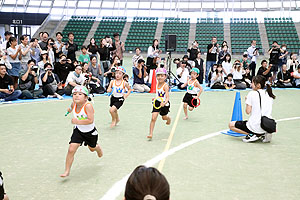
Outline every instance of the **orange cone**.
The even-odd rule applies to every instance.
[[[156,86],[157,82],[156,77],[156,73],[155,69],[153,70],[152,79],[150,93],[156,93]]]

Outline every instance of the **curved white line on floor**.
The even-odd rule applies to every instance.
[[[181,150],[189,146],[204,140],[217,136],[221,134],[221,132],[227,131],[229,129],[225,129],[217,132],[208,134],[191,140],[187,142],[181,144],[167,151],[160,154],[143,164],[144,165],[149,167],[154,165],[158,163],[161,160],[175,153],[176,152]],[[117,198],[121,193],[124,189],[127,181],[131,173],[122,178],[122,179],[114,184],[106,193],[100,200],[113,200]],[[300,119],[300,117],[293,117],[291,118],[287,118],[276,120],[276,122],[287,121],[292,120],[296,120]]]

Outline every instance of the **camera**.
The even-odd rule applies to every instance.
[[[48,68],[44,70],[47,71],[45,72],[50,71],[52,70],[52,68]]]
[[[111,70],[111,72],[114,72],[112,73],[116,72],[116,68],[114,67],[112,67]]]
[[[241,66],[241,64],[239,63],[235,63],[236,66]]]
[[[49,44],[53,46],[54,44],[55,43],[51,43]]]
[[[66,62],[69,60],[67,59],[63,59],[60,61]]]

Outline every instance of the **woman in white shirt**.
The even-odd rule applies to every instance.
[[[21,46],[18,46],[17,43],[17,39],[14,37],[10,37],[9,41],[7,43],[7,48],[8,60],[10,63],[12,67],[12,68],[7,70],[8,74],[8,75],[12,76],[14,84],[14,89],[17,89],[18,85],[19,71],[20,73],[21,67],[19,58],[21,57],[22,53]]]
[[[179,90],[180,89],[184,90],[187,89],[187,86],[183,88],[181,86],[185,84],[188,81],[189,71],[186,67],[187,63],[186,61],[181,61],[180,63],[180,67],[177,68],[176,73],[178,78],[180,82],[177,86]]]
[[[297,54],[293,53],[291,53],[290,58],[287,62],[287,68],[290,73],[291,73],[297,70],[297,66],[299,65],[299,61],[297,59]]]
[[[154,38],[152,46],[149,46],[147,53],[147,59],[146,63],[147,67],[147,71],[148,75],[150,73],[150,69],[156,69],[157,66],[156,63],[153,62],[155,57],[160,57],[160,53],[163,51],[159,50],[159,42],[156,38],[155,40]]]
[[[224,77],[228,77],[226,76],[232,72],[231,56],[230,54],[226,54],[225,59],[222,63],[223,71],[224,73]]]
[[[235,81],[236,89],[246,89],[247,85],[246,84],[242,79],[243,79],[243,75],[245,72],[242,66],[240,61],[239,60],[235,60],[232,71],[233,77],[234,83]]]
[[[211,84],[211,89],[225,89],[225,87],[223,83],[224,81],[224,76],[223,72],[222,68],[223,69],[221,64],[218,64],[217,67],[216,71],[212,73]]]
[[[260,139],[264,139],[263,142],[270,142],[271,138],[271,134],[266,133],[266,131],[261,128],[261,116],[265,116],[271,118],[273,99],[275,99],[275,95],[272,93],[272,89],[268,83],[265,91],[264,89],[266,80],[263,76],[259,75],[254,77],[253,76],[252,88],[253,90],[249,92],[246,98],[246,113],[251,115],[250,116],[248,121],[233,121],[229,123],[230,130],[247,135],[243,140],[245,142],[252,142],[256,141]],[[261,106],[260,102],[259,93],[261,97]]]

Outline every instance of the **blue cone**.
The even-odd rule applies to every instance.
[[[242,121],[243,119],[242,114],[242,110],[241,99],[240,92],[236,92],[235,102],[234,104],[232,116],[231,121]],[[246,136],[244,134],[233,132],[235,131],[230,130],[226,132],[221,132],[224,134],[236,137]]]

